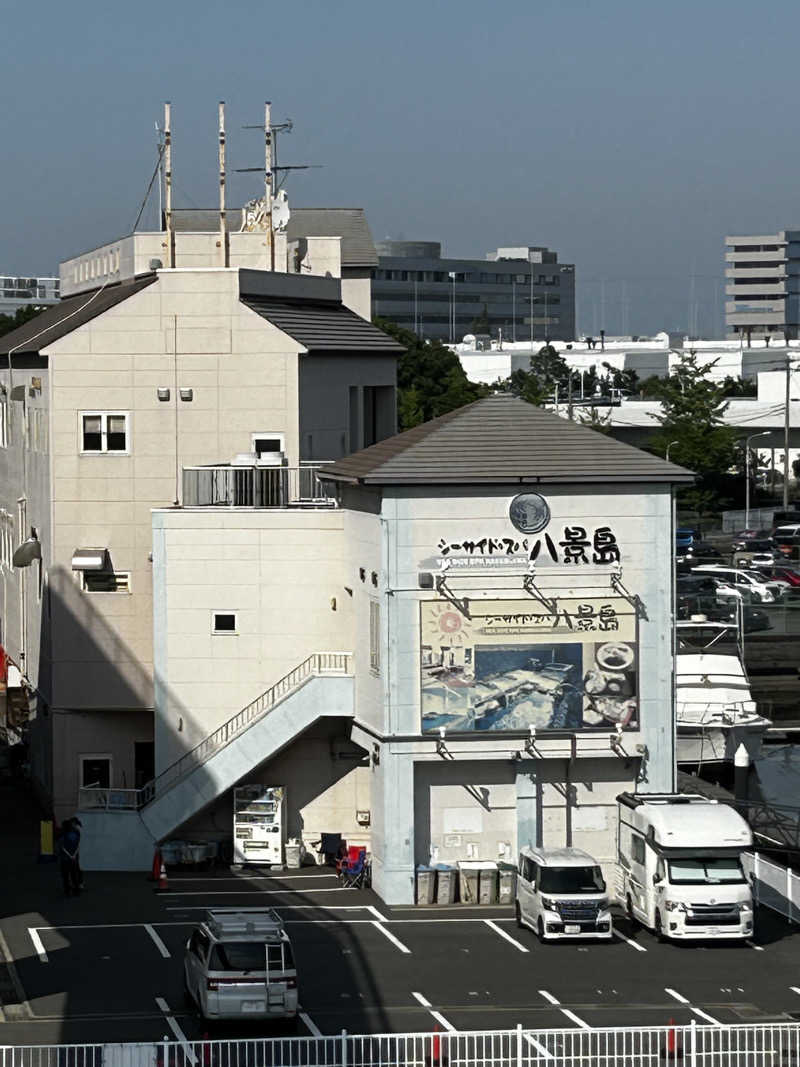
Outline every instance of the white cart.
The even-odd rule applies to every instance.
[[[234,788],[234,865],[253,864],[279,866],[283,865],[285,787],[247,785]]]

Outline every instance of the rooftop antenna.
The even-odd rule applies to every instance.
[[[269,270],[275,271],[275,263],[274,234],[272,215],[273,199],[272,145],[271,102],[266,101],[265,106],[264,126],[265,148],[265,165],[264,169],[265,191],[265,204],[266,226],[268,249],[268,258],[267,265]]]
[[[225,102],[220,100],[218,107],[219,125],[219,207],[220,243],[222,266],[229,267],[229,256],[228,237],[226,221],[226,146],[225,123]]]
[[[157,121],[154,123],[157,136],[158,183],[158,230],[161,231],[163,224],[163,205],[162,201],[163,195],[164,165],[164,131]]]
[[[172,155],[171,132],[171,105],[168,100],[164,106],[164,156],[165,206],[165,224],[167,251],[167,263],[169,268],[175,268],[175,249],[172,212]]]

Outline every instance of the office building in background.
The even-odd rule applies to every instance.
[[[18,309],[27,305],[46,306],[58,302],[60,282],[58,277],[22,277],[0,274],[0,314],[14,315]]]
[[[442,258],[440,242],[377,241],[378,265],[372,276],[372,314],[393,322],[423,337],[455,342],[470,333],[489,333],[493,339],[543,341],[547,338],[572,341],[575,335],[575,283],[574,264],[559,264],[557,253],[541,246],[504,247],[486,255],[485,259]]]
[[[762,339],[797,339],[800,335],[800,230],[789,230],[766,235],[726,236],[726,303],[725,308],[727,338]]]

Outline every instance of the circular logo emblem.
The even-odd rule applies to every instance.
[[[456,612],[448,611],[441,615],[439,621],[440,631],[446,634],[451,634],[461,629],[462,625],[461,616]]]
[[[551,517],[549,506],[544,498],[536,493],[522,493],[513,498],[509,507],[509,516],[512,523],[517,530],[525,534],[536,534],[546,527]]]

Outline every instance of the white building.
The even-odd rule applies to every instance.
[[[56,303],[59,298],[59,278],[51,277],[22,277],[0,273],[0,315],[14,315],[20,308],[28,306],[46,306]]]
[[[375,888],[388,903],[413,903],[415,866],[431,861],[514,859],[521,844],[584,846],[610,869],[615,859],[615,798],[621,790],[670,790],[674,783],[671,611],[672,486],[690,479],[688,472],[508,396],[489,398],[355,453],[319,471],[319,490],[303,507],[252,507],[250,490],[227,500],[209,477],[190,506],[153,510],[156,779],[137,796],[118,794],[128,811],[92,811],[97,792],[86,790],[82,849],[87,866],[150,866],[153,843],[177,835],[193,839],[230,838],[232,787],[246,781],[286,787],[288,833],[311,845],[326,831],[370,847]]]

